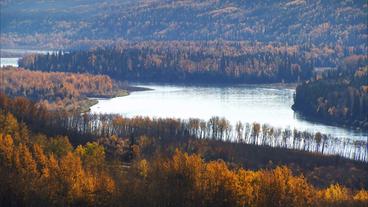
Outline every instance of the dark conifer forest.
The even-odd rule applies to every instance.
[[[310,81],[304,83],[298,86],[296,90],[295,102],[293,108],[301,112],[325,121],[335,122],[336,123],[368,129],[368,68],[367,66],[358,70],[353,74],[348,75],[331,77],[318,80]]]
[[[261,46],[255,50],[253,46],[245,45],[240,45],[241,49],[237,49],[237,44],[233,43],[218,44],[214,43],[210,44],[204,43],[186,44],[165,42],[157,44],[148,42],[127,48],[123,47],[100,49],[89,51],[74,51],[66,53],[47,54],[47,55],[28,56],[20,61],[20,66],[32,69],[47,71],[86,72],[96,74],[105,74],[122,80],[139,81],[177,82],[214,83],[254,83],[293,82],[310,78],[312,73],[312,61],[317,61],[322,64],[331,65],[337,60],[337,55],[315,60],[308,58],[308,52],[298,48],[290,48]]]

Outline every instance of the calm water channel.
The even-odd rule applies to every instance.
[[[368,136],[368,132],[360,132],[355,130],[332,126],[305,120],[304,118],[294,112],[291,108],[293,101],[294,88],[274,85],[247,85],[225,86],[193,86],[171,85],[137,85],[143,87],[147,87],[154,90],[134,92],[128,96],[109,99],[101,99],[98,104],[91,108],[91,113],[117,113],[127,117],[142,116],[186,119],[191,117],[207,120],[214,116],[226,117],[234,126],[237,121],[245,123],[250,123],[257,122],[263,124],[265,123],[275,127],[303,130],[311,132],[319,132],[342,138],[348,137],[354,139],[361,139],[365,140]]]

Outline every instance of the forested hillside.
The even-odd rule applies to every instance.
[[[189,135],[164,137],[159,126],[151,126],[157,129],[157,136],[140,136],[120,137],[112,131],[105,131],[109,125],[95,123],[84,127],[105,133],[95,135],[93,139],[88,132],[79,133],[85,138],[76,138],[78,133],[69,133],[72,143],[63,135],[72,129],[63,128],[65,124],[72,124],[75,132],[83,129],[71,121],[59,121],[63,116],[68,119],[67,114],[54,111],[50,111],[25,99],[19,104],[22,98],[12,100],[0,93],[0,206],[159,206],[281,206],[366,206],[368,199],[368,193],[365,188],[367,183],[367,163],[354,162],[337,157],[326,157],[315,154],[260,147],[240,143],[234,144],[218,140],[204,139],[192,139]],[[145,123],[132,121],[124,131],[138,127],[146,127]],[[247,166],[259,170],[253,170],[241,167],[243,158]],[[288,162],[289,167],[276,165]],[[309,181],[316,182],[318,186],[313,185]],[[52,127],[51,121],[58,124]],[[104,134],[113,132],[109,137]],[[126,122],[118,122],[123,126]],[[164,130],[170,129],[164,126]],[[349,188],[341,184],[347,184]]]
[[[0,67],[0,207],[46,206],[189,207],[368,207],[368,142],[365,138],[368,124],[368,0],[61,0],[0,0],[0,25],[1,63],[20,66]],[[110,98],[127,95],[131,91],[147,89],[128,85],[128,80],[142,83],[195,85],[195,87],[162,87],[162,93],[133,94],[131,103],[125,98],[108,100],[95,108],[113,110],[115,114],[91,113],[89,107],[98,102],[95,98]],[[173,110],[177,118],[130,116],[129,109],[140,115],[144,114],[142,109],[150,111],[160,107],[159,116],[164,116],[166,111]],[[294,110],[303,115],[294,114],[289,106],[294,84],[300,84],[296,89]],[[322,124],[310,123],[308,119],[344,126],[332,127]],[[207,114],[201,118],[185,118],[181,114],[198,116],[202,111]],[[280,122],[284,128],[278,128],[267,124]],[[353,130],[343,129],[346,126],[357,128]],[[210,114],[223,114],[224,117],[214,116]],[[242,119],[233,124],[235,117]],[[247,84],[262,83],[254,87]],[[270,86],[263,83],[277,83]]]
[[[64,107],[71,110],[80,108],[85,104],[87,97],[112,97],[119,94],[123,94],[121,90],[114,83],[112,79],[107,76],[100,75],[80,74],[73,73],[53,72],[49,73],[37,71],[26,70],[21,68],[5,67],[0,70],[1,82],[0,89],[11,97],[24,96],[34,101],[39,102],[45,105],[50,109],[54,109]]]
[[[136,1],[128,0],[121,1],[115,0],[108,0],[103,3],[95,0],[67,0],[63,1],[41,0],[34,1],[20,0],[1,1],[1,41],[3,46],[7,47],[28,46],[50,48],[58,48],[87,46],[92,43],[97,45],[108,44],[113,40],[212,40],[242,40],[267,43],[279,43],[293,45],[338,45],[346,48],[351,47],[356,50],[364,50],[367,46],[367,2],[363,0],[318,0],[314,1],[296,0],[271,0],[261,1],[239,0],[213,0],[207,1],[187,0],[183,1],[169,0],[155,0],[151,1],[141,0]]]
[[[76,51],[34,55],[27,56],[19,61],[19,66],[35,70],[73,72],[86,72],[96,74],[106,74],[117,79],[128,80],[170,82],[195,82],[206,83],[210,82],[225,83],[253,83],[294,82],[311,78],[313,70],[317,67],[337,67],[342,70],[348,70],[367,64],[368,60],[367,55],[357,55],[338,47],[326,47],[321,49],[313,47],[290,46],[286,47],[278,45],[251,44],[242,42],[155,42],[150,41],[130,44],[117,44],[113,47],[101,48],[85,51]]]
[[[311,118],[314,118],[332,123],[356,127],[364,130],[368,130],[368,67],[366,66],[361,68],[354,73],[353,74],[318,80],[305,82],[297,87],[293,108]]]

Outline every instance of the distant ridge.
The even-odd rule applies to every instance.
[[[59,1],[43,0],[29,1],[10,0],[1,2],[1,41],[3,47],[32,46],[49,48],[72,47],[76,40],[80,45],[92,43],[99,44],[118,39],[133,41],[150,40],[186,40],[205,41],[209,40],[254,41],[269,43],[280,43],[292,45],[339,45],[343,47],[366,48],[368,40],[367,27],[368,22],[367,7],[367,2],[363,0],[342,1],[329,0],[323,1],[319,0],[311,1],[297,0],[293,1],[283,0],[267,0],[261,1],[239,0],[210,0],[202,1],[196,0],[176,1],[172,0],[130,1],[107,0],[103,2],[95,0],[69,0]]]

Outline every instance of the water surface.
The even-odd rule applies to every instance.
[[[18,66],[18,62],[19,58],[15,57],[16,58],[0,58],[0,67],[7,66],[19,67]]]
[[[331,135],[335,137],[348,137],[354,139],[366,139],[368,133],[355,130],[308,121],[294,112],[291,108],[293,101],[294,88],[271,85],[251,85],[221,86],[217,87],[211,86],[195,86],[161,85],[138,85],[154,89],[149,91],[132,92],[129,96],[100,100],[99,103],[91,108],[91,113],[117,113],[127,117],[142,116],[185,119],[190,118],[198,118],[207,120],[214,116],[226,117],[234,126],[237,121],[245,123],[250,123],[257,122],[263,124],[268,124],[275,127],[303,130],[311,132],[319,132]]]
[[[0,67],[7,66],[19,67],[18,66],[18,60],[22,57],[29,54],[43,54],[52,53],[56,51],[48,50],[41,50],[21,49],[7,49],[1,48],[0,51]]]

